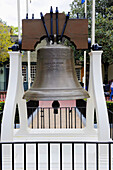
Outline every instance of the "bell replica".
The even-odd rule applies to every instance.
[[[89,94],[81,87],[77,79],[76,73],[75,70],[74,57],[72,49],[69,47],[57,44],[51,44],[53,45],[48,45],[41,48],[37,51],[37,65],[35,79],[33,84],[31,88],[27,91],[25,93],[23,97],[24,99],[33,100],[45,101],[52,100],[70,100],[88,98]]]

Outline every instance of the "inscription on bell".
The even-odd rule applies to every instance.
[[[57,62],[52,61],[54,62],[49,61],[51,62],[48,61],[46,62],[44,62],[43,65],[44,70],[51,70],[49,71],[57,70],[61,70],[63,68],[64,62],[62,62],[64,61],[60,62],[55,61]]]

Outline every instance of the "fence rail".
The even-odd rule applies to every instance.
[[[32,128],[44,129],[45,128],[49,129],[52,128],[52,129],[61,128],[59,129],[66,128],[83,128],[85,125],[85,120],[82,114],[80,113],[79,108],[73,107],[68,107],[52,108],[39,108],[37,109],[28,107],[29,111],[31,123],[28,125]],[[84,109],[86,108],[82,108],[80,109]]]
[[[82,170],[112,170],[113,168],[113,142],[80,142],[82,141],[76,142],[50,142],[46,141],[44,142],[16,142],[0,143],[0,170],[16,170],[20,168],[20,169],[25,170],[29,169],[36,170],[66,170],[75,170],[73,169]]]
[[[82,141],[74,142],[68,142],[61,141],[63,142],[57,142],[41,141],[39,142],[0,142],[0,170],[16,170],[20,169],[25,170],[29,169],[34,170],[91,170],[113,170],[113,142],[80,142]],[[47,128],[83,128],[85,125],[85,117],[80,113],[84,112],[85,107],[80,107],[56,108],[58,113],[52,108],[41,108],[37,109],[37,107],[28,107],[29,118],[31,123],[28,125],[32,128],[36,128],[40,129]],[[110,131],[111,137],[113,137],[113,112],[108,110],[109,115]],[[17,125],[19,120],[17,117],[15,120],[14,127],[17,128],[19,127]],[[1,118],[2,121],[2,115]]]
[[[46,128],[48,129],[53,128],[55,129],[60,128],[73,129],[80,128],[84,128],[86,125],[86,121],[85,117],[86,109],[85,107],[69,107],[55,108],[58,109],[58,114],[54,114],[54,109],[52,108],[43,108],[31,107],[27,107],[28,113],[28,126],[33,129],[42,129]],[[109,110],[108,111],[109,120],[110,132],[110,136],[113,140],[113,112]],[[14,124],[14,128],[16,129],[19,128],[19,122],[20,124],[18,110],[17,108]],[[97,125],[96,119],[94,114],[94,126],[96,129]],[[2,122],[2,112],[0,112],[0,122]],[[1,131],[1,125],[0,127],[0,133]]]

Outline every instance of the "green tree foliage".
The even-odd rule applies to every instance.
[[[82,5],[80,0],[75,0],[71,3],[73,4],[70,4],[71,10],[70,17],[73,18],[77,18],[77,13],[79,17],[79,18],[83,18],[84,16],[84,5],[83,3]],[[87,3],[87,14],[89,19],[90,15],[91,9],[90,11],[91,7],[91,0],[90,1],[88,0]]]
[[[105,0],[96,0],[96,21],[95,26],[96,42],[103,47],[102,51],[103,49],[102,61],[104,65],[105,69],[105,75],[104,82],[107,83],[108,72],[108,68],[110,64],[113,64],[113,7],[109,1]],[[80,1],[76,0],[74,0],[70,6],[71,6],[71,17],[76,17],[78,12],[80,14],[81,19],[84,12],[84,4],[81,4]],[[91,37],[91,21],[92,5],[92,1],[90,0],[88,0],[87,6],[87,10],[88,14],[87,13],[88,21],[88,27],[89,37]],[[79,52],[79,57],[83,62],[83,53],[81,52]]]
[[[10,31],[11,35],[18,35],[18,27],[11,26],[10,28],[12,29]]]
[[[0,62],[5,62],[9,57],[8,51],[8,47],[12,46],[12,44],[10,36],[10,28],[8,26],[1,24],[0,27]]]
[[[100,12],[96,18],[96,40],[101,46],[102,44],[103,50],[103,59],[102,57],[103,61],[102,59],[103,63],[109,62],[107,63],[112,64],[113,62],[113,56],[112,58],[113,52],[113,6],[105,9],[107,10],[105,11],[106,13],[104,18]]]
[[[6,22],[4,21],[0,18],[0,26],[1,24],[6,25]]]
[[[113,64],[113,6],[112,6],[108,8],[106,8],[105,13],[106,14],[103,14],[99,13],[96,19],[96,39],[99,44],[102,45],[103,49],[102,61],[104,65],[105,72],[104,79],[104,83],[107,83],[108,81],[108,68],[110,64]]]
[[[78,18],[76,17],[80,18],[84,18],[84,4],[81,4],[81,0],[75,0],[71,3],[73,4],[70,4],[71,9],[70,13],[70,17],[73,18]],[[74,52],[75,54],[75,63],[79,64],[77,63],[79,63],[83,65],[84,59],[84,51],[82,50],[76,50],[76,48]],[[88,37],[91,37],[91,0],[87,0],[87,18],[89,18],[88,33]],[[88,57],[90,56],[87,56],[88,60],[90,59]],[[87,54],[89,51],[90,50],[87,50]]]

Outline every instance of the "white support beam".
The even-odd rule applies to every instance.
[[[93,51],[89,54],[90,56],[90,70],[89,87],[89,93],[90,97],[87,101],[86,124],[86,129],[89,133],[90,132],[94,130],[94,109],[96,109],[97,122],[98,138],[99,141],[109,141],[110,139],[110,133],[109,126],[108,115],[105,98],[103,88],[102,76],[101,65],[101,57],[102,51]]]
[[[9,52],[10,58],[10,70],[8,86],[7,95],[4,108],[3,115],[2,126],[1,137],[1,141],[13,141],[14,131],[14,121],[15,115],[16,107],[17,103],[19,108],[20,126],[20,131],[27,133],[28,128],[27,125],[27,112],[26,101],[23,99],[22,99],[24,92],[23,86],[22,75],[21,55],[20,52]]]

